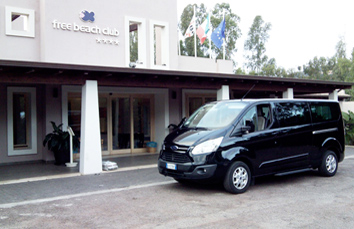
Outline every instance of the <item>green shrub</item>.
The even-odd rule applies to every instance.
[[[343,119],[344,123],[345,131],[345,140],[347,145],[353,145],[354,141],[354,113],[348,110],[348,113],[344,112],[342,112]]]

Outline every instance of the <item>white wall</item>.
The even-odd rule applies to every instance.
[[[354,101],[350,101],[348,102],[340,102],[341,110],[344,112],[348,112],[349,109],[350,111],[354,112]]]
[[[91,0],[65,0],[57,1],[35,0],[2,0],[0,3],[0,59],[21,60],[76,64],[82,64],[108,66],[126,67],[125,52],[126,43],[125,36],[125,16],[131,17],[142,18],[146,20],[146,34],[143,35],[146,42],[146,54],[148,58],[153,50],[150,50],[151,34],[149,27],[151,21],[166,23],[168,30],[169,52],[170,68],[177,69],[177,20],[177,0],[153,0],[149,1],[139,0],[107,0],[103,1]],[[5,35],[5,6],[20,7],[26,9],[30,9],[35,11],[35,38],[10,36]],[[85,22],[79,18],[79,13],[84,10],[95,13],[94,22]],[[103,29],[117,30],[120,34],[117,36],[103,35]],[[91,32],[74,31],[74,25],[79,26],[85,26],[91,30]],[[94,33],[98,27],[102,33]],[[106,40],[108,43],[100,42],[96,40]],[[111,40],[114,44],[108,44]],[[147,60],[149,65],[151,60]],[[69,23],[71,27],[67,27]],[[119,45],[115,44],[119,41]],[[147,68],[151,68],[148,64]]]
[[[35,37],[30,37],[10,36],[5,34],[6,21],[5,20],[5,6],[9,6],[13,7],[26,9],[30,9],[35,11],[35,21],[39,22],[40,18],[38,1],[32,0],[1,0],[0,3],[0,59],[15,60],[35,61],[39,61],[40,57],[40,52],[39,54],[40,46],[40,31],[37,26],[35,33]]]
[[[178,56],[178,69],[176,70],[187,71],[209,72],[220,73],[233,73],[233,64],[231,60],[217,60],[206,58],[197,58],[189,56]]]

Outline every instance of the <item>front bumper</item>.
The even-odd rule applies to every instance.
[[[159,173],[163,175],[181,179],[205,179],[213,177],[215,173],[217,166],[216,164],[205,165],[201,165],[197,166],[192,164],[193,163],[176,163],[165,161],[161,159],[158,160],[158,165]],[[167,168],[167,163],[176,165],[176,170]]]

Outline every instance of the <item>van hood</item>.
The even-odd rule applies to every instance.
[[[225,130],[218,130],[198,129],[178,129],[167,136],[165,140],[166,143],[175,144],[179,145],[190,146],[198,144],[209,139],[212,139],[217,137],[224,136],[223,132],[225,132]]]

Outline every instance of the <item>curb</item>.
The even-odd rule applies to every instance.
[[[29,178],[25,178],[21,179],[4,181],[0,181],[0,186],[2,185],[15,184],[30,182],[41,181],[55,179],[66,178],[82,176],[85,176],[80,173],[69,173],[71,174],[66,174],[47,176],[37,177]],[[106,171],[102,171],[101,173],[98,174],[112,173],[129,171],[136,170],[146,169],[153,168],[157,168],[157,165],[155,164],[150,164],[152,165],[133,166],[131,167],[119,168],[115,170]],[[88,174],[91,175],[93,174]]]

